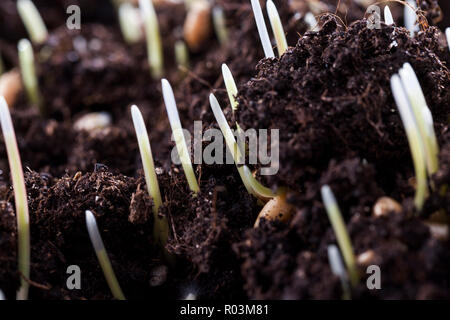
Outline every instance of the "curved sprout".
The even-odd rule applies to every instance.
[[[438,154],[439,156],[439,148],[434,128],[432,115],[427,105],[422,89],[415,73],[412,67],[409,63],[405,63],[399,71],[399,74],[405,91],[408,97],[410,105],[412,109],[416,123],[422,138],[426,159],[428,174],[430,176],[437,172],[439,165]]]
[[[154,204],[153,208],[154,222],[154,238],[164,247],[167,241],[169,230],[167,219],[158,215],[159,209],[162,203],[162,199],[155,169],[155,167],[150,144],[146,127],[141,113],[137,106],[133,105],[131,109],[132,118],[135,129],[144,170],[146,183],[148,192],[151,196]]]
[[[229,40],[228,35],[228,31],[226,26],[226,22],[223,10],[221,7],[215,6],[212,10],[213,25],[214,25],[215,32],[219,42],[222,46],[225,46],[228,42]]]
[[[19,14],[32,41],[37,44],[41,44],[45,41],[48,36],[48,32],[43,20],[39,12],[34,4],[31,0],[17,0],[17,9]]]
[[[215,96],[211,93],[209,98],[211,107],[212,110],[221,130],[228,148],[232,155],[236,165],[239,174],[247,191],[251,194],[260,199],[267,200],[275,196],[270,189],[264,187],[258,182],[254,178],[249,168],[242,164],[243,160],[241,149],[238,145],[231,129],[228,124],[220,106]]]
[[[94,216],[90,210],[85,211],[85,216],[86,224],[91,242],[93,246],[95,251],[104,275],[110,289],[114,297],[119,300],[125,300],[125,297],[122,291],[115,274],[110,261],[100,234],[98,228],[96,220]]]
[[[336,200],[329,186],[324,184],[321,189],[321,193],[324,204],[330,221],[336,236],[337,241],[342,252],[347,268],[351,283],[355,287],[359,281],[359,277],[358,272],[356,266],[356,261],[353,249],[350,238],[347,231],[346,227]]]
[[[44,110],[38,84],[38,79],[36,73],[34,55],[32,47],[30,41],[26,39],[23,39],[19,41],[18,45],[19,61],[22,79],[25,88],[27,93],[28,98],[32,104],[38,106],[41,115],[45,114]]]
[[[16,211],[18,234],[18,262],[19,270],[22,276],[21,281],[21,286],[17,294],[17,300],[27,300],[29,285],[27,280],[30,274],[30,242],[29,215],[26,189],[24,179],[21,161],[11,117],[7,103],[3,96],[0,96],[0,118],[3,135],[6,147],[13,185]]]
[[[275,5],[272,0],[268,0],[266,5],[269,18],[274,35],[276,40],[278,51],[280,58],[288,48],[287,42],[285,34],[281,20],[277,9]]]
[[[199,187],[196,179],[185,138],[183,132],[172,88],[170,84],[166,79],[162,79],[162,86],[163,96],[169,120],[175,141],[177,150],[181,161],[182,166],[188,182],[190,188],[196,195],[199,191]]]
[[[120,27],[124,38],[127,43],[132,44],[138,42],[142,36],[142,32],[139,19],[140,20],[138,11],[130,2],[121,3],[118,10]]]
[[[266,59],[267,58],[273,58],[275,57],[270,40],[264,18],[259,0],[251,0],[251,3],[256,23],[258,31],[262,44]]]
[[[339,250],[336,245],[332,244],[327,247],[328,258],[330,265],[333,274],[340,278],[341,283],[343,290],[344,296],[344,300],[348,300],[351,296],[350,291],[351,293],[348,283],[348,276],[343,263]]]
[[[393,25],[394,24],[394,20],[390,9],[388,5],[386,5],[384,9],[384,12],[385,24],[389,25]]]
[[[420,132],[414,119],[414,117],[400,78],[398,75],[393,75],[390,80],[392,92],[400,113],[401,118],[406,132],[413,160],[417,184],[416,192],[414,202],[416,207],[419,211],[422,209],[425,199],[427,191],[426,170],[426,160],[424,152],[424,147]]]
[[[153,4],[152,0],[139,0],[139,5],[144,22],[147,46],[148,59],[151,71],[153,78],[157,79],[161,78],[164,72],[164,61],[163,50],[157,17]]]

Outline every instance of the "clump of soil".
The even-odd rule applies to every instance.
[[[446,89],[450,84],[450,75],[447,65],[450,61],[449,56],[439,44],[438,32],[433,26],[411,39],[406,29],[383,25],[381,29],[368,29],[364,20],[358,21],[345,30],[333,16],[325,17],[322,29],[316,33],[307,33],[300,39],[296,47],[290,50],[280,59],[262,60],[258,67],[258,75],[240,89],[238,120],[242,128],[269,129],[280,129],[280,169],[278,174],[267,178],[271,185],[285,186],[301,191],[303,183],[311,179],[315,180],[326,167],[331,159],[341,159],[357,156],[375,165],[378,181],[410,171],[410,155],[405,133],[392,96],[389,83],[390,78],[407,61],[413,66],[421,83],[426,99],[434,117],[436,131],[439,137],[446,124],[450,99],[450,92]],[[387,179],[382,186],[391,191],[396,182]]]

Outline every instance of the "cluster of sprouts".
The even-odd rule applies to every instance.
[[[99,231],[95,217],[90,210],[85,211],[85,216],[86,224],[89,236],[94,249],[106,280],[111,291],[114,297],[119,300],[125,300],[125,297],[122,291],[115,274]]]
[[[392,76],[391,81],[391,89],[401,117],[406,133],[412,156],[415,171],[417,187],[414,202],[416,207],[419,211],[422,209],[427,193],[427,172],[429,177],[437,172],[439,164],[438,159],[439,149],[433,123],[432,115],[426,103],[420,84],[414,71],[409,63],[405,63],[398,73]]]
[[[17,300],[26,300],[28,296],[28,292],[29,286],[28,282],[30,271],[30,241],[29,218],[27,195],[21,161],[11,117],[7,103],[2,95],[0,98],[0,118],[2,130],[7,152],[13,186],[15,202],[18,236],[18,261],[19,271],[21,275],[21,285],[17,295]]]

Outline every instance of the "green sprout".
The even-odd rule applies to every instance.
[[[29,218],[27,195],[21,161],[11,117],[7,103],[2,95],[0,98],[0,118],[2,130],[6,147],[13,185],[15,202],[18,234],[18,263],[19,271],[22,275],[21,282],[21,286],[17,294],[17,300],[26,300],[28,296],[28,292],[29,286],[28,281],[30,273],[30,241]]]
[[[284,54],[288,47],[286,38],[282,23],[277,9],[275,5],[272,0],[268,0],[266,5],[269,18],[270,22],[275,38],[277,45],[278,51],[280,58]]]
[[[384,13],[385,23],[387,25],[392,25],[394,24],[394,20],[390,9],[388,5],[386,5],[384,9]]]
[[[91,242],[93,246],[104,275],[112,294],[116,299],[121,300],[125,300],[125,297],[118,282],[102,240],[97,224],[96,219],[92,212],[86,209],[85,216],[86,224]]]
[[[219,42],[222,46],[225,46],[228,42],[229,41],[228,32],[226,25],[226,21],[223,9],[217,6],[213,8],[212,12],[212,16],[214,28],[217,37]]]
[[[345,223],[342,216],[336,200],[333,193],[328,185],[324,185],[321,189],[321,193],[324,204],[330,221],[336,236],[337,241],[341,251],[347,268],[351,283],[355,287],[359,281],[359,277],[358,272],[356,266],[356,261],[353,249],[349,235],[346,229]]]
[[[17,8],[18,12],[33,43],[37,44],[41,44],[45,41],[48,36],[48,32],[43,20],[36,7],[31,0],[17,0]]]
[[[147,46],[148,60],[153,78],[157,79],[161,78],[164,72],[164,61],[163,48],[162,44],[157,16],[154,8],[152,0],[139,0],[139,5],[142,15],[144,21],[146,38]]]
[[[179,116],[173,91],[171,85],[166,79],[162,79],[162,86],[163,96],[169,120],[179,157],[190,188],[196,195],[200,191],[199,186],[194,172],[187,145],[185,139]]]
[[[164,247],[168,239],[169,229],[168,223],[166,217],[159,217],[158,213],[159,209],[162,204],[162,199],[156,173],[149,139],[146,127],[141,113],[137,106],[133,105],[131,109],[132,118],[138,141],[141,158],[144,170],[145,178],[148,192],[151,196],[154,204],[153,208],[154,222],[154,236],[156,241]]]
[[[327,247],[328,258],[332,272],[335,275],[340,279],[343,292],[343,299],[348,301],[351,297],[351,291],[348,282],[348,275],[345,269],[339,250],[336,245],[332,244]]]
[[[120,27],[124,38],[127,43],[132,44],[138,42],[142,36],[142,32],[139,21],[139,15],[138,11],[130,2],[125,2],[120,5],[118,10]]]
[[[19,62],[22,78],[23,83],[29,100],[34,105],[38,106],[41,115],[45,113],[44,110],[38,84],[38,80],[35,67],[35,63],[33,50],[30,41],[26,39],[21,39],[18,44]]]
[[[233,157],[235,163],[239,174],[247,191],[251,194],[260,199],[268,200],[274,197],[275,195],[270,189],[261,185],[253,176],[250,170],[246,165],[242,165],[243,159],[243,153],[238,145],[231,129],[228,124],[221,108],[215,96],[211,93],[209,98],[212,111],[225,139],[226,144]]]
[[[184,74],[189,68],[189,52],[185,42],[181,40],[179,40],[175,42],[175,58],[177,65],[181,67]]]
[[[222,64],[222,73],[229,99],[233,113],[238,109],[238,102],[236,98],[238,94],[238,89],[232,74],[230,70],[226,64]]]
[[[426,162],[425,149],[419,129],[415,120],[414,115],[409,104],[408,98],[399,75],[393,75],[390,80],[392,92],[398,108],[406,133],[414,165],[417,185],[414,201],[416,208],[420,211],[423,206],[427,192]]]
[[[405,63],[399,71],[400,78],[412,109],[425,149],[425,153],[428,173],[430,177],[437,172],[439,165],[438,154],[439,156],[439,148],[434,128],[432,115],[430,110],[427,105],[422,89],[415,73],[412,67],[409,63]]]
[[[251,0],[251,3],[256,23],[258,31],[262,44],[266,59],[267,58],[274,58],[275,56],[273,50],[268,33],[261,7],[259,0]]]

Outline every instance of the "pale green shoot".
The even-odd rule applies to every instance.
[[[426,165],[425,149],[419,129],[417,125],[407,97],[407,95],[401,81],[400,76],[394,75],[390,79],[392,92],[398,108],[406,133],[411,152],[414,165],[417,185],[414,201],[416,208],[420,211],[423,206],[427,192]]]
[[[226,26],[226,22],[223,9],[217,6],[213,8],[212,13],[213,23],[216,35],[221,45],[224,46],[228,43],[229,40],[228,35],[228,31]]]
[[[38,85],[38,80],[35,67],[35,63],[33,50],[30,41],[26,39],[21,39],[18,44],[19,62],[23,84],[27,93],[28,98],[30,102],[38,107],[42,116],[44,113],[44,111],[42,103],[41,96]]]
[[[437,172],[439,165],[438,154],[439,156],[439,148],[434,128],[432,115],[430,110],[427,105],[422,89],[415,73],[412,67],[409,63],[405,63],[402,69],[399,70],[399,74],[405,91],[408,97],[410,106],[412,108],[416,123],[419,129],[425,149],[425,153],[428,173],[430,177]]]
[[[122,291],[115,274],[110,261],[100,234],[95,217],[90,210],[85,211],[85,216],[86,224],[91,242],[93,246],[99,262],[106,280],[111,291],[114,297],[118,300],[125,300],[125,297]]]
[[[196,179],[191,160],[181,124],[177,108],[173,91],[171,85],[166,79],[162,79],[162,87],[163,95],[168,116],[179,157],[190,188],[196,195],[200,191],[199,186]]]
[[[189,69],[189,52],[185,42],[181,40],[179,40],[175,42],[175,57],[177,65],[182,67],[185,71]]]
[[[275,195],[270,189],[262,186],[253,176],[249,168],[245,165],[243,165],[243,155],[241,149],[238,145],[231,129],[228,124],[220,106],[215,96],[211,92],[210,97],[210,104],[216,120],[218,123],[226,142],[227,146],[233,157],[239,174],[247,191],[258,199],[268,200],[274,197]]]
[[[48,36],[48,32],[43,20],[36,7],[31,0],[17,0],[17,9],[20,16],[26,28],[31,40],[36,44],[41,44],[45,41]]]
[[[169,232],[169,228],[167,220],[165,217],[159,217],[158,212],[162,203],[162,199],[158,182],[150,143],[146,127],[141,113],[137,106],[133,105],[131,108],[132,119],[136,133],[144,171],[147,188],[149,194],[152,198],[154,205],[153,204],[154,226],[154,239],[164,247],[167,241]]]
[[[268,33],[261,7],[259,0],[251,0],[251,3],[256,23],[258,31],[262,44],[266,59],[267,58],[274,58],[275,56],[273,50]]]
[[[29,286],[28,281],[30,273],[30,241],[29,218],[27,195],[21,161],[14,130],[8,106],[6,101],[3,96],[0,96],[0,118],[3,135],[6,147],[14,191],[15,204],[18,234],[18,264],[21,275],[21,285],[17,295],[17,300],[26,300],[28,297],[28,292]]]
[[[342,216],[336,200],[333,193],[328,185],[324,185],[321,189],[321,193],[324,204],[330,221],[336,236],[336,238],[344,259],[350,279],[352,285],[356,286],[359,281],[359,277],[356,265],[356,261],[353,249],[349,235],[347,231],[345,223]]]
[[[287,42],[285,34],[281,20],[277,9],[275,5],[272,0],[268,0],[266,5],[269,18],[271,24],[272,30],[274,34],[277,45],[279,56],[281,57],[288,48]]]
[[[164,72],[164,63],[163,50],[157,17],[153,4],[152,0],[139,0],[139,4],[141,12],[142,17],[144,22],[147,46],[148,59],[151,71],[153,78],[157,79],[161,78]]]
[[[332,244],[327,247],[328,258],[330,265],[333,274],[339,277],[343,291],[343,300],[349,300],[351,296],[350,290],[348,282],[348,276],[343,263],[339,250],[336,245]]]
[[[131,3],[127,2],[120,4],[118,11],[120,27],[124,38],[127,43],[132,44],[137,42],[141,39],[142,35],[142,30],[141,30],[139,13],[138,9],[134,7]]]
[[[230,70],[226,64],[222,64],[222,73],[228,96],[231,106],[233,113],[237,110],[238,106],[238,102],[236,98],[238,94],[238,90],[232,74]]]

